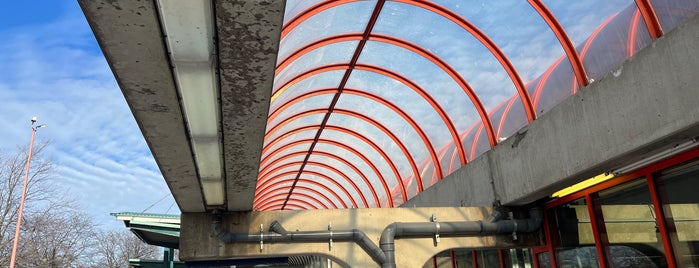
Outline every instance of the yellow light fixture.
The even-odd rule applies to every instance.
[[[550,195],[555,198],[559,197],[563,197],[582,190],[598,184],[611,179],[615,177],[613,173],[603,173],[573,185],[560,190]]]

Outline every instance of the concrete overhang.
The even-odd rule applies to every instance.
[[[100,1],[78,0],[132,112],[169,187],[179,207],[182,212],[202,212],[212,209],[206,204],[188,127],[176,78],[173,74],[173,65],[159,11],[159,1]],[[272,85],[285,1],[213,1],[214,9],[216,54],[215,58],[219,89],[220,122],[218,122],[223,166],[222,175],[225,187],[225,204],[215,208],[231,211],[251,211],[255,189]]]

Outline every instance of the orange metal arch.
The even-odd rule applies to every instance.
[[[304,174],[312,175],[321,178],[330,182],[341,189],[345,194],[349,196],[352,203],[356,208],[359,208],[352,195],[348,192],[346,188],[340,184],[334,179],[327,175],[318,172],[312,171],[305,171]],[[282,177],[291,175],[295,175],[298,173],[295,171],[289,171],[281,173],[269,178],[264,182],[258,185],[258,189],[266,188],[272,183],[276,180]],[[357,192],[365,207],[369,207],[368,203],[364,195],[360,190],[356,183],[350,179],[348,183],[353,186],[354,190]],[[338,173],[343,179],[347,180],[349,178],[342,173]],[[262,193],[262,190],[257,190],[256,194]]]
[[[627,42],[627,58],[631,58],[634,54],[634,45],[636,38],[637,28],[640,18],[641,12],[637,9],[634,13],[633,17],[630,24],[629,34]],[[653,40],[653,38],[651,33],[651,37]]]
[[[377,207],[381,207],[377,193],[375,189],[366,176],[355,165],[343,158],[331,153],[321,151],[317,151],[318,155],[331,158],[341,162],[349,167],[358,174],[370,189],[377,205]],[[338,142],[323,139],[319,139],[319,143],[331,145],[342,148],[353,153],[367,163],[377,174],[388,196],[392,196],[387,192],[389,188],[384,178],[373,164],[362,154],[348,146]],[[362,193],[350,178],[338,170],[324,164],[314,162],[317,166],[327,168],[332,170],[339,174],[354,186],[354,187],[362,197],[364,203],[369,207]],[[291,157],[303,155],[307,151],[300,151],[281,156],[269,165],[264,168],[268,169],[277,164]],[[282,168],[281,166],[271,169],[270,171],[259,177],[258,181],[262,181],[266,180],[266,177]],[[300,140],[297,144],[309,143],[312,141],[310,140]],[[275,156],[279,151],[274,152]],[[393,205],[390,201],[388,205]]]
[[[344,208],[348,208],[346,202],[334,191],[327,186],[323,184],[313,180],[308,179],[300,178],[298,183],[311,184],[322,188],[334,196],[341,204]],[[271,188],[275,187],[281,184],[288,183],[293,183],[294,179],[286,179],[284,180],[278,181],[274,184],[269,184],[264,188],[257,191],[262,192],[267,192],[271,190]],[[339,188],[343,189],[343,191],[347,196],[350,201],[354,201],[352,197],[346,190],[343,186],[330,179],[331,182],[335,182],[335,185]],[[256,196],[252,206],[258,205],[257,196]],[[356,203],[352,202],[353,208],[357,208]]]
[[[546,84],[552,72],[555,70],[565,57],[561,56],[559,59],[550,66],[549,67],[541,77],[540,75],[539,81],[536,86],[535,89],[533,103],[534,107],[538,108],[540,97],[544,87]]]
[[[465,155],[465,151],[458,138],[458,133],[451,119],[448,114],[430,94],[412,81],[394,72],[384,68],[376,66],[363,64],[356,64],[355,69],[372,72],[383,75],[400,82],[414,91],[421,96],[424,100],[428,102],[439,115],[449,130],[455,143],[460,145],[457,146],[462,165],[466,164]],[[328,93],[324,92],[315,91],[306,93],[293,99],[271,112],[268,118],[268,123],[278,116],[280,112],[284,110],[286,106],[290,106],[298,102],[311,97]],[[337,91],[337,89],[331,89]]]
[[[414,160],[403,143],[388,129],[379,123],[368,117],[358,113],[351,111],[339,109],[335,109],[332,111],[341,114],[348,115],[354,117],[364,120],[369,123],[376,127],[383,132],[396,143],[404,154],[408,161],[414,174],[417,181],[420,182],[421,178]],[[325,113],[329,110],[325,109],[315,109],[300,113],[286,119],[272,128],[265,136],[265,139],[268,139],[269,135],[275,132],[280,128],[292,121],[303,117],[315,114]]]
[[[300,13],[296,16],[288,21],[282,28],[280,39],[282,39],[292,30],[297,26],[307,19],[321,12],[330,8],[348,3],[358,1],[356,0],[337,0],[335,1],[324,1],[309,8]]]
[[[289,203],[285,206],[293,209],[295,209],[293,208],[300,210],[307,210],[311,208],[307,207],[304,207],[300,205],[291,203]],[[266,211],[281,210],[282,206],[282,204],[278,204],[276,205],[268,207],[270,208],[265,209]],[[289,201],[292,202],[296,201],[297,200],[293,199]]]
[[[507,104],[499,121],[497,132],[497,137],[499,138],[507,116],[512,106],[517,99],[517,96],[513,96],[508,102],[507,100]]]
[[[531,105],[529,94],[521,78],[513,65],[498,46],[485,34],[477,27],[464,18],[453,12],[431,1],[421,0],[390,0],[392,1],[399,2],[423,8],[446,18],[458,25],[478,39],[496,58],[508,74],[516,88],[524,106],[527,117],[530,122],[537,118]]]
[[[454,69],[439,58],[432,58],[433,62],[450,75],[450,76],[464,91],[471,100],[487,128],[488,135],[491,146],[495,146],[497,144],[491,122],[487,115],[486,111],[480,100],[468,83]],[[345,69],[349,69],[350,65],[348,64],[334,64],[317,67],[305,72],[293,78],[282,86],[281,88],[272,94],[272,102],[274,101],[289,88],[295,84],[311,76],[326,72]],[[415,85],[415,83],[411,82],[405,78],[393,72],[375,66],[363,64],[356,64],[355,69],[370,71],[385,75],[400,81],[406,81],[405,85]],[[444,120],[452,121],[448,117]],[[417,88],[412,87],[411,88],[415,90]]]
[[[361,177],[364,182],[370,190],[378,207],[381,207],[378,196],[374,187],[369,181],[369,180],[356,166],[345,159],[333,154],[329,153],[322,152],[318,152],[318,155],[320,155],[334,159],[341,162],[349,167]],[[314,163],[314,165],[328,169],[333,171],[338,174],[342,177],[348,182],[361,194],[361,192],[353,180],[343,173],[335,168],[322,163],[315,162],[311,161],[304,161],[307,163]],[[311,143],[314,141],[313,140],[308,139],[306,140],[301,140],[290,143],[293,147],[300,144]],[[388,192],[388,184],[384,181],[381,182],[384,187],[384,191]],[[290,155],[281,156],[280,159],[282,159],[295,156],[296,155],[288,154]],[[259,177],[258,182],[263,182],[268,179],[264,177]],[[269,155],[276,155],[283,150],[278,150]],[[270,174],[278,168],[275,169],[265,174],[266,175]],[[303,151],[301,152],[293,152],[296,153],[308,153],[308,151]],[[362,198],[366,204],[366,198],[365,200],[362,194]]]
[[[650,35],[651,39],[655,40],[663,35],[663,31],[658,17],[652,5],[649,0],[635,0],[638,9],[641,13],[645,22],[647,28]]]
[[[339,208],[331,199],[317,190],[312,188],[301,185],[296,185],[295,188],[312,193],[312,194],[320,196],[331,205],[335,209]],[[281,191],[286,191],[285,195],[292,187],[290,186],[283,186],[278,188],[277,188],[268,192],[260,197],[259,203],[263,203],[268,199],[274,198]],[[325,209],[329,209],[328,208],[322,201],[321,203]],[[320,201],[319,199],[313,198],[314,201]],[[299,192],[298,194],[304,194]],[[343,208],[347,208],[346,206]]]
[[[343,89],[343,93],[357,96],[369,99],[378,102],[384,106],[389,108],[395,112],[408,122],[421,138],[427,149],[429,151],[436,169],[436,173],[439,179],[443,178],[443,175],[441,167],[433,145],[421,126],[410,116],[398,106],[383,98],[375,94],[354,89],[346,88]],[[291,101],[284,104],[270,114],[269,120],[271,120],[277,115],[296,103],[310,97],[325,94],[334,94],[339,91],[336,89],[322,89],[309,92],[298,97]]]
[[[403,201],[407,200],[406,188],[395,164],[388,156],[383,149],[372,141],[359,133],[355,131],[342,127],[327,125],[324,129],[336,131],[350,135],[361,140],[371,147],[382,156],[391,169],[394,175],[403,195]],[[381,181],[385,184],[385,180],[382,174],[374,164],[363,154],[353,148],[342,143],[326,139],[320,139],[319,142],[336,146],[351,152],[365,162],[377,175]],[[313,129],[319,129],[321,125],[314,125],[312,126],[301,127],[290,131],[280,136],[269,143],[263,148],[263,156],[266,150],[278,142],[285,137],[301,132]],[[280,157],[262,169],[259,173],[263,174],[265,170],[269,167],[284,159],[284,157]],[[259,166],[263,166],[266,161],[281,150],[277,149],[275,152],[265,157]]]
[[[293,195],[297,195],[296,201],[305,205],[309,206],[313,209],[318,209],[322,207],[323,207],[327,209],[328,208],[323,206],[322,202],[305,194],[299,193],[301,194],[295,194]],[[281,193],[283,194],[279,194],[273,198],[271,198],[262,203],[258,206],[258,210],[266,210],[266,207],[268,207],[276,202],[287,200],[289,198],[280,198],[278,197],[283,197],[288,195],[288,193]],[[297,197],[303,197],[309,198],[311,202],[308,201],[303,199]],[[310,203],[313,202],[315,203]]]
[[[276,207],[274,202],[278,202],[287,203],[285,200],[290,202],[292,201],[300,203],[307,206],[306,207],[306,208],[299,206],[298,207],[302,209],[308,209],[308,208],[315,209],[320,209],[315,205],[314,205],[307,201],[301,199],[295,198],[290,198],[292,197],[288,198],[279,198],[272,200],[268,200],[266,203],[259,206],[258,210],[263,211],[267,210],[271,210],[272,207]],[[289,204],[277,204],[280,206],[286,206]]]
[[[574,73],[579,85],[583,88],[589,84],[587,77],[582,61],[576,50],[574,45],[568,36],[565,30],[553,14],[546,6],[546,5],[539,0],[528,0],[529,3],[544,20],[554,33],[559,41],[567,56],[572,66]]]
[[[418,0],[391,0],[407,4],[425,9],[435,13],[455,23],[470,33],[486,47],[496,58],[506,71],[517,89],[525,109],[529,121],[533,121],[536,117],[528,92],[521,78],[513,65],[498,46],[486,35],[478,28],[467,20],[455,13],[430,1]],[[351,0],[349,1],[340,1],[330,4],[319,4],[308,9],[298,16],[293,19],[286,25],[282,31],[282,38],[292,29],[307,19],[331,7],[353,2],[358,0]],[[318,42],[322,42],[322,40],[306,46],[302,50],[307,48],[314,49],[321,46]],[[344,41],[349,40],[349,36],[343,36]],[[288,64],[285,59],[282,63],[285,65]],[[287,29],[286,33],[284,29]]]
[[[350,68],[350,64],[342,63],[340,64],[335,64],[323,66],[309,70],[293,78],[285,83],[278,89],[273,89],[272,95],[269,102],[273,102],[283,93],[290,87],[299,82],[309,77],[325,72],[340,70],[347,70]]]

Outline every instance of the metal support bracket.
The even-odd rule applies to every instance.
[[[517,231],[517,221],[513,221],[514,225],[514,231],[512,233],[513,240],[517,241],[516,240],[518,239],[516,229]],[[514,220],[513,214],[514,213],[510,211],[509,214],[510,219]]]
[[[330,222],[328,226],[329,236],[329,250],[332,250],[333,244],[333,235],[332,226],[332,222]]]
[[[264,247],[264,241],[263,243],[264,237],[264,231],[263,224],[260,224],[260,252],[262,252]]]
[[[440,241],[440,235],[439,233],[440,229],[440,225],[435,214],[432,214],[431,221],[435,223],[436,233],[435,231],[434,240],[434,246],[438,246],[438,245]]]

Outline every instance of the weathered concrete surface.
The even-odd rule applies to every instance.
[[[78,0],[137,122],[162,173],[178,205],[182,211],[192,212],[205,211],[204,204],[191,149],[189,143],[180,105],[160,27],[157,10],[153,1],[138,0],[134,1],[106,1]]]
[[[200,212],[206,210],[180,104],[170,65],[157,10],[153,1],[81,1],[80,3],[133,113],[178,205],[183,212]],[[251,211],[268,111],[285,2],[274,0],[250,0],[246,1],[215,1],[220,90],[222,136],[227,211]]]
[[[449,207],[472,206],[491,206],[496,198],[494,195],[494,184],[490,175],[491,169],[489,158],[485,157],[479,157],[471,162],[465,167],[459,169],[441,181],[404,203],[401,207],[418,207],[441,206]]]
[[[266,232],[273,220],[279,221],[289,232],[298,231],[325,231],[331,222],[333,230],[360,229],[378,245],[381,233],[386,226],[394,222],[430,222],[431,215],[435,214],[439,222],[484,220],[490,215],[491,209],[487,207],[435,207],[431,208],[382,208],[337,210],[287,211],[243,212],[227,214],[223,220],[223,226],[228,232],[259,234],[261,223]],[[186,261],[241,258],[246,257],[272,257],[313,254],[327,256],[345,266],[358,267],[374,267],[378,266],[359,246],[351,242],[334,242],[331,250],[328,242],[316,243],[265,243],[261,251],[259,243],[246,243],[226,244],[211,235],[211,225],[214,215],[201,213],[183,213],[181,219],[180,258]],[[395,240],[397,267],[420,267],[431,257],[437,253],[452,248],[487,248],[499,247],[506,248],[531,246],[540,244],[540,233],[527,234],[519,234],[517,241],[513,242],[510,235],[458,238],[442,237],[440,243],[435,246],[432,238],[423,238],[415,239],[401,238]]]
[[[256,184],[268,112],[280,35],[282,24],[285,2],[280,0],[258,0],[232,1],[216,0],[215,4],[218,35],[219,69],[221,96],[224,165],[225,169],[227,207],[228,211],[244,211],[251,210]]]
[[[404,207],[438,205],[481,205],[485,202],[499,199],[505,204],[516,204],[527,203],[547,196],[557,190],[590,177],[636,161],[654,152],[699,135],[699,74],[699,17],[695,17],[640,52],[613,73],[583,89],[576,95],[566,100],[533,122],[516,136],[511,137],[478,159],[407,202]],[[484,185],[493,180],[494,186],[491,191]]]

